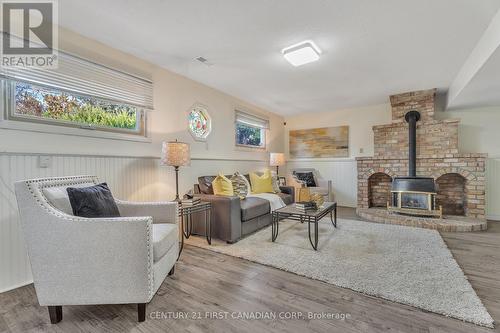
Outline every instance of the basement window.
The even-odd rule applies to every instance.
[[[235,130],[236,138],[235,142],[236,146],[264,149],[266,148],[266,130],[269,129],[269,120],[240,111],[236,111],[235,124]]]
[[[140,141],[150,141],[147,135],[147,112],[153,109],[153,83],[149,80],[118,70],[63,52],[59,51],[57,68],[17,67],[0,66],[0,77],[1,91],[0,96],[3,101],[0,105],[2,109],[0,123],[1,128],[60,134]]]
[[[83,96],[69,92],[18,81],[8,82],[9,89],[13,95],[12,102],[8,116],[8,120],[14,120],[80,128],[119,132],[140,135],[144,135],[144,111],[138,107],[93,97]]]

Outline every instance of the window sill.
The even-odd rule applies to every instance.
[[[141,142],[145,142],[147,143],[152,142],[151,138],[137,135],[123,133],[109,132],[87,129],[67,127],[35,123],[8,120],[0,121],[0,129],[34,132],[61,135],[78,136],[105,139],[119,140]]]
[[[258,153],[264,152],[268,152],[267,147],[256,147],[240,145],[235,145],[235,151],[250,152],[260,152]]]

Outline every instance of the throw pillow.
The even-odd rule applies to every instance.
[[[69,215],[73,215],[73,211],[69,199],[67,191],[67,186],[58,186],[56,187],[47,187],[42,189],[43,193],[51,205],[58,210],[63,212]],[[77,188],[93,186],[95,185],[92,183],[82,183],[84,184],[79,184],[72,186]]]
[[[215,195],[231,196],[235,195],[234,194],[232,183],[230,179],[229,179],[221,173],[219,173],[219,175],[213,180],[212,184],[213,190]]]
[[[250,173],[250,180],[252,191],[252,193],[274,193],[274,190],[272,184],[272,179],[271,174],[269,170],[267,170],[262,174],[264,175],[259,176],[255,173]]]
[[[298,179],[305,182],[307,187],[315,187],[317,186],[315,181],[314,176],[312,172],[307,172],[301,173],[297,172],[295,174]]]
[[[273,192],[276,193],[280,193],[281,191],[279,184],[279,178],[275,171],[272,171],[272,180]]]
[[[240,199],[245,199],[248,194],[249,194],[250,190],[250,185],[247,179],[242,175],[238,172],[236,172],[230,179],[232,183],[234,195],[236,195],[240,197]]]
[[[80,188],[70,187],[66,188],[74,215],[89,218],[112,217],[119,217],[120,214],[111,192],[106,183],[102,183],[94,186]]]

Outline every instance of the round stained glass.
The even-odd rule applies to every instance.
[[[210,133],[211,129],[211,120],[206,108],[200,105],[196,105],[191,108],[188,114],[188,128],[191,134],[194,138],[196,140],[204,141]]]

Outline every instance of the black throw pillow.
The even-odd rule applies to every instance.
[[[315,187],[317,186],[315,182],[314,176],[312,172],[305,172],[303,173],[296,173],[297,178],[300,180],[305,182],[307,187]]]
[[[120,213],[109,188],[105,182],[97,185],[88,187],[78,188],[68,187],[67,191],[74,215],[77,216],[91,218],[114,217],[120,217]]]

